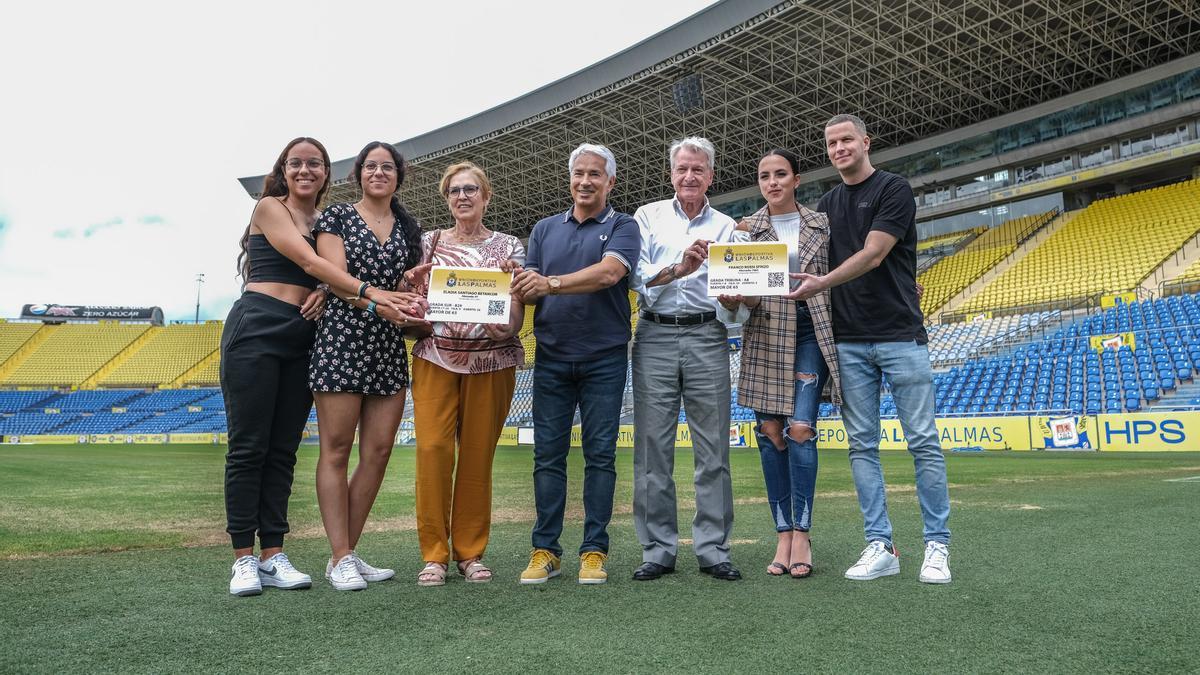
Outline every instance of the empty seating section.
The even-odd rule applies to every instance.
[[[130,411],[162,412],[181,409],[201,399],[207,399],[212,397],[211,390],[201,389],[185,389],[183,390],[163,390],[151,393],[134,399],[124,406]],[[223,408],[223,404],[219,407]]]
[[[1015,348],[1010,355],[974,360],[935,377],[936,401],[938,414],[987,414],[1015,412],[1073,412],[1079,414],[1131,412],[1149,407],[1183,383],[1193,381],[1200,370],[1200,295],[1185,295],[1118,306],[1088,317],[1043,339]],[[1090,336],[1132,333],[1133,344],[1099,352],[1091,346]]]
[[[1,381],[0,385],[13,386],[74,386],[80,384],[147,330],[147,325],[109,324],[66,324],[47,327],[51,332],[45,341]]]
[[[40,410],[45,407],[41,403],[58,396],[58,392],[50,391],[0,391],[0,412],[17,412],[29,410]]]
[[[963,307],[966,312],[1051,303],[1063,303],[1104,293],[1132,290],[1169,256],[1200,230],[1200,179],[1184,182],[1093,203],[972,298]]]
[[[2,364],[27,342],[30,337],[42,327],[42,323],[0,322],[0,364]]]
[[[183,383],[185,386],[204,387],[212,387],[220,385],[220,361],[219,356],[210,361],[199,370],[188,377]]]
[[[149,386],[171,382],[219,348],[222,324],[217,321],[201,324],[177,324],[155,329],[155,333],[134,353],[100,381],[100,385],[108,387]]]
[[[78,416],[67,414],[50,414],[26,412],[20,412],[9,415],[0,415],[0,436],[52,433],[55,428],[67,423]]]
[[[224,432],[226,424],[223,401],[219,390],[205,389],[147,391],[131,389],[118,390],[92,390],[63,393],[51,390],[33,391],[0,391],[0,435],[56,434],[73,435],[110,434],[153,434],[198,432],[213,433]]]
[[[927,327],[931,363],[936,367],[958,363],[977,355],[979,351],[1029,339],[1033,332],[1048,325],[1052,325],[1060,320],[1061,311],[1055,310],[1018,315],[1012,315],[951,324],[935,324]]]
[[[949,248],[958,245],[966,238],[980,234],[988,229],[985,227],[979,227],[966,230],[964,230],[936,236],[925,239],[918,242],[917,247],[918,254],[937,248]]]
[[[921,301],[921,310],[929,319],[948,302],[1016,249],[1023,237],[1027,237],[1032,228],[1049,220],[1053,212],[1017,218],[988,229],[973,240],[960,251],[937,261],[918,277],[918,282],[925,286]]]
[[[1198,258],[1182,271],[1173,281],[1184,282],[1193,282],[1200,281],[1200,258]]]

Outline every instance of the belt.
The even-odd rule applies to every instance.
[[[700,325],[716,319],[716,311],[690,315],[670,315],[656,314],[648,311],[642,310],[640,315],[644,318],[656,323],[667,325],[681,326]]]

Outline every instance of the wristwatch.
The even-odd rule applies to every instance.
[[[549,293],[556,296],[559,292],[561,285],[561,279],[557,276],[552,276],[548,278]]]

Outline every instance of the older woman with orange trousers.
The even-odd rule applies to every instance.
[[[412,352],[412,387],[416,440],[416,503],[418,538],[425,566],[418,575],[419,586],[443,586],[451,558],[467,582],[490,582],[493,573],[481,562],[490,536],[492,467],[496,444],[508,413],[515,386],[515,368],[524,362],[524,351],[517,335],[524,318],[524,305],[512,301],[506,324],[432,323],[431,334],[417,341]],[[455,224],[451,228],[426,232],[422,242],[423,260],[440,266],[499,268],[504,261],[524,264],[525,249],[517,237],[489,230],[482,221],[493,192],[484,170],[466,161],[446,168],[439,185]]]

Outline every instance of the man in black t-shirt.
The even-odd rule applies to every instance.
[[[849,440],[851,468],[863,514],[867,544],[858,562],[844,574],[848,579],[867,580],[899,573],[899,557],[894,548],[879,457],[879,403],[882,380],[886,375],[915,466],[917,493],[924,522],[925,555],[919,578],[925,583],[948,583],[949,505],[945,465],[934,417],[934,390],[916,282],[916,249],[915,204],[912,190],[903,177],[873,168],[869,159],[870,138],[861,119],[852,115],[836,115],[825,126],[827,153],[843,182],[821,197],[817,210],[828,214],[830,226],[829,258],[831,270],[826,275],[793,274],[802,284],[787,297],[805,299],[830,288],[834,331],[841,374],[843,398],[842,415]]]

